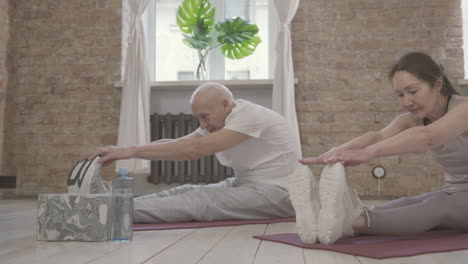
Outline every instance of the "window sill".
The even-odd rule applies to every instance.
[[[198,81],[168,81],[150,82],[151,90],[165,91],[166,90],[193,90],[200,85],[207,82],[214,82],[222,84],[226,86],[232,90],[240,90],[247,89],[245,90],[256,89],[272,89],[273,85],[273,80],[269,79],[258,79],[256,80],[220,80]],[[113,86],[122,88],[122,82],[116,82]]]
[[[264,106],[268,108],[272,107],[273,80],[269,79],[263,79],[261,80],[220,80],[198,81],[175,81],[153,82],[150,83],[151,88],[150,103],[150,113],[191,113],[191,107],[189,103],[192,94],[195,88],[204,83],[209,82],[216,82],[226,85],[232,92],[235,98],[240,98],[248,100]],[[115,89],[120,90],[122,89],[122,82],[116,82],[114,85]]]

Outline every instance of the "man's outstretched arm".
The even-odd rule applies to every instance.
[[[250,138],[248,135],[228,129],[221,129],[221,130],[202,136],[197,136],[185,137],[165,143],[140,145],[141,146],[102,148],[98,149],[92,154],[93,156],[100,155],[102,156],[99,161],[105,166],[116,160],[133,158],[137,158],[153,160],[193,160],[232,148]]]
[[[202,135],[197,132],[199,131],[196,130],[191,133],[182,137],[173,139],[169,138],[165,138],[154,141],[153,141],[149,144],[158,144],[172,142],[183,139],[190,138],[201,137]]]

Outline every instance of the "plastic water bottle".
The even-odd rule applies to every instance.
[[[127,242],[132,240],[133,232],[133,189],[134,179],[129,177],[127,168],[120,168],[118,171],[118,176],[112,179],[111,213],[110,224],[110,239],[114,242]]]

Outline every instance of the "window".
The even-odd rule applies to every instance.
[[[177,80],[183,81],[188,80],[192,80],[196,79],[194,77],[194,72],[192,71],[181,71],[177,72]]]
[[[234,17],[238,16],[243,17],[251,21],[250,6],[250,4],[254,4],[252,3],[256,1],[243,0],[231,1],[227,0],[229,1],[224,1],[225,7],[225,17]],[[262,1],[265,2],[267,1]]]
[[[248,19],[259,27],[259,35],[262,41],[257,47],[255,52],[248,57],[238,60],[232,60],[225,57],[219,48],[212,49],[208,59],[208,79],[214,80],[253,79],[271,79],[274,61],[274,49],[276,14],[271,0],[210,0],[211,5],[216,8],[215,15],[215,23],[231,17],[239,16]],[[152,81],[194,80],[194,71],[198,63],[198,57],[195,50],[190,48],[183,43],[183,36],[176,22],[177,10],[183,0],[151,0],[144,15],[145,33],[147,40],[147,47],[149,59],[150,73]]]
[[[236,71],[228,71],[230,70],[226,71],[226,79],[231,80],[249,80],[250,78],[250,71],[246,70]]]

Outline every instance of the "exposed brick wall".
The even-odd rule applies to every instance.
[[[8,75],[6,66],[7,54],[7,48],[9,36],[9,31],[8,0],[0,0],[0,25],[2,25],[0,28],[0,153],[4,151],[5,137],[5,122],[6,96],[8,79]],[[3,173],[4,160],[3,159],[4,155],[2,155],[2,159],[0,159],[0,173]]]
[[[14,172],[18,177],[18,195],[65,192],[65,179],[71,166],[81,153],[91,147],[116,143],[120,101],[120,90],[113,88],[113,83],[120,78],[121,0],[88,0],[72,1],[50,0],[37,1],[15,0],[0,0],[0,94],[5,98],[5,90],[11,95],[6,112],[0,107],[0,120],[8,130],[1,130],[0,138],[13,145],[5,147],[0,160],[11,159],[7,164],[14,167]],[[304,156],[317,155],[366,131],[380,129],[402,111],[386,79],[386,74],[390,64],[406,51],[419,50],[428,52],[443,63],[454,79],[461,78],[463,73],[460,0],[419,0],[415,1],[397,0],[384,1],[364,0],[302,0],[292,25],[294,66],[299,81],[296,98]],[[377,181],[369,174],[373,165],[383,165],[387,170],[387,176],[381,183],[381,196],[413,195],[433,189],[442,184],[441,169],[431,161],[430,153],[378,159],[371,164],[355,167],[349,170],[351,182],[361,195],[377,196]],[[6,43],[3,24],[9,29],[8,56],[8,75],[4,67]],[[322,166],[313,166],[315,175],[320,173]],[[4,14],[7,9],[10,14],[9,25],[2,22],[9,20]],[[108,178],[112,172],[110,167],[105,172]]]
[[[9,141],[7,136],[8,124],[10,119],[7,111],[8,107],[11,102],[11,94],[7,88],[9,83],[7,63],[8,50],[8,46],[10,35],[10,26],[9,15],[10,9],[8,0],[0,0],[0,73],[0,175],[13,175],[14,171],[14,166],[11,166],[11,153],[7,153],[12,149],[8,147]]]
[[[120,102],[120,90],[114,88],[113,83],[120,79],[121,36],[121,0],[89,0],[71,1],[51,0],[35,1],[17,0],[10,2],[15,11],[12,15],[11,26],[14,32],[11,36],[15,87],[14,103],[16,112],[12,126],[15,128],[14,162],[18,179],[17,195],[32,195],[42,193],[57,193],[66,191],[66,178],[73,163],[78,159],[80,154],[92,147],[116,143]]]
[[[301,1],[298,12],[292,23],[293,55],[296,78],[300,79],[296,91],[297,108],[304,156],[316,156],[367,131],[381,129],[402,111],[387,79],[387,74],[391,64],[404,53],[411,51],[424,51],[435,57],[445,66],[453,80],[463,78],[462,23],[460,0],[421,0],[411,1],[399,0],[385,1],[363,0],[315,0],[313,1]],[[377,164],[386,167],[387,175],[381,182],[381,196],[399,196],[414,195],[435,189],[443,183],[441,168],[432,161],[430,153],[410,155],[381,158],[369,164],[348,169],[349,179],[360,195],[369,196],[378,196],[377,180],[371,176],[371,168]],[[321,172],[321,166],[312,166],[315,176]]]

